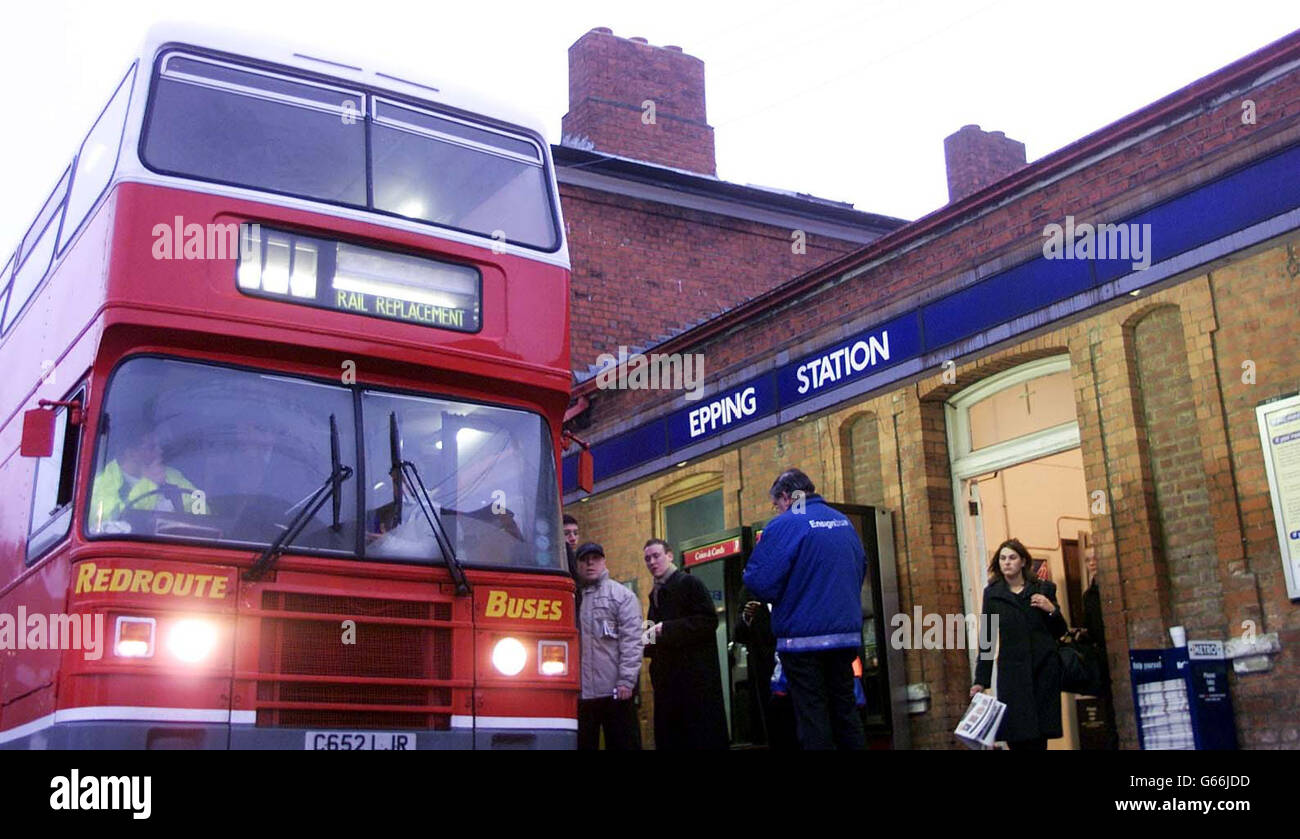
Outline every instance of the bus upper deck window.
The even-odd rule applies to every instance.
[[[357,91],[172,52],[164,58],[155,81],[142,150],[143,163],[157,171],[361,207],[366,205],[365,122],[355,116],[365,108],[365,97]]]

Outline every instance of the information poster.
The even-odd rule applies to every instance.
[[[1284,568],[1289,597],[1294,600],[1300,599],[1300,393],[1289,397],[1261,404],[1256,409],[1266,470],[1278,533],[1279,547]]]

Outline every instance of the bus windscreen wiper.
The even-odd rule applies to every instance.
[[[400,436],[395,412],[390,412],[389,423],[390,449],[390,467],[394,483],[395,505],[400,514],[400,492],[399,479],[404,479],[412,491],[412,495],[430,527],[456,587],[456,593],[460,596],[468,595],[472,590],[440,516],[434,506],[415,464],[401,458]]]
[[[297,538],[329,497],[333,499],[331,529],[338,533],[340,526],[342,483],[353,475],[353,468],[341,464],[339,436],[335,415],[331,414],[329,418],[330,436],[331,473],[321,486],[309,495],[298,512],[278,537],[272,541],[244,575],[245,580],[257,580],[271,567],[283,552],[285,545]]]

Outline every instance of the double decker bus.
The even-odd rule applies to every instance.
[[[0,275],[0,557],[0,748],[262,748],[319,749],[570,748],[576,740],[577,654],[573,591],[561,533],[557,458],[569,396],[568,257],[549,149],[536,125],[461,95],[386,73],[219,33],[172,27],[153,30]]]

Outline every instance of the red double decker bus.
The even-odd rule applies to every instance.
[[[573,592],[561,535],[557,455],[569,392],[568,259],[549,149],[537,127],[447,91],[368,69],[210,33],[154,29],[0,275],[0,420],[0,748],[571,748],[576,737],[577,655]]]

